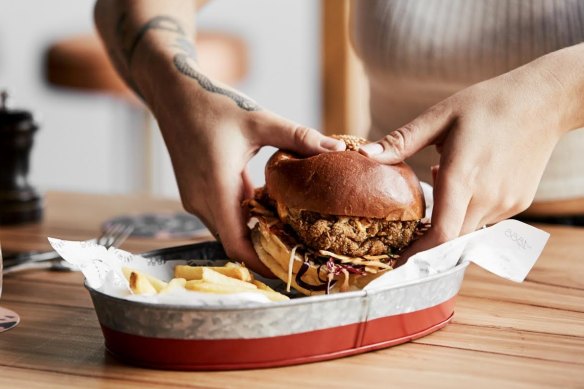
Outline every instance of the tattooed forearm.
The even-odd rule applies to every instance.
[[[183,37],[180,37],[176,39],[175,43],[171,44],[170,46],[174,48],[176,48],[180,50],[190,58],[194,60],[196,60],[197,56],[196,48],[195,47],[191,41]]]
[[[136,93],[139,97],[143,99],[143,96],[134,80],[132,78],[129,71],[127,62],[122,49],[118,42],[114,42],[114,44],[110,45],[106,44],[106,49],[110,59],[112,63],[116,69],[121,78],[125,81],[126,85]],[[118,32],[123,24],[126,16],[124,13],[119,19],[116,28],[116,32]]]
[[[128,18],[127,13],[123,12],[119,17],[115,26],[116,51],[110,49],[110,55],[121,75],[131,89],[132,89],[141,97],[143,97],[136,83],[132,78],[130,69],[132,60],[135,52],[138,46],[148,31],[153,30],[158,30],[169,31],[178,34],[175,46],[180,48],[187,53],[194,59],[196,55],[194,44],[187,39],[184,29],[178,21],[172,17],[163,15],[154,17],[142,26],[136,31],[132,26]]]
[[[247,111],[255,111],[261,108],[252,100],[226,88],[222,88],[214,84],[211,80],[191,66],[188,62],[188,56],[182,53],[174,55],[174,63],[177,69],[183,74],[195,80],[206,90],[212,93],[217,93],[230,98],[241,108]]]
[[[175,19],[169,16],[160,15],[151,19],[138,30],[128,47],[124,49],[127,62],[130,65],[135,51],[137,47],[149,30],[160,30],[172,32],[178,34],[184,40],[188,42],[184,37],[187,37],[180,23]],[[194,48],[193,43],[189,44]]]
[[[126,71],[126,81],[136,92],[140,92],[130,76],[130,70],[135,51],[148,32],[152,30],[160,30],[169,32],[175,35],[174,41],[166,45],[177,52],[173,58],[174,65],[179,72],[188,77],[197,81],[200,86],[210,93],[216,93],[227,97],[234,101],[240,108],[249,111],[255,111],[261,108],[252,100],[232,90],[215,85],[210,79],[195,69],[189,62],[189,60],[196,61],[196,49],[191,39],[187,35],[184,29],[179,21],[171,16],[161,15],[152,18],[139,28],[137,30],[132,28],[126,14],[122,14],[119,19],[116,25],[116,34],[120,51],[119,57],[125,65]]]

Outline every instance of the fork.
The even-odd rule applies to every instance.
[[[57,252],[53,251],[38,253],[32,254],[26,261],[11,266],[5,267],[3,273],[8,274],[26,270],[39,269],[48,269],[56,271],[73,271],[78,270],[77,267],[62,259]],[[133,229],[133,225],[117,224],[112,224],[104,229],[101,235],[95,239],[96,243],[109,249],[111,247],[119,247],[130,235]]]

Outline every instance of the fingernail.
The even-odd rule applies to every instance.
[[[325,137],[325,138],[321,140],[320,145],[322,147],[329,150],[334,151],[341,151],[345,150],[345,143],[342,141],[327,137]]]
[[[371,156],[381,154],[384,150],[383,146],[381,144],[377,143],[369,143],[360,147],[360,150],[368,156]]]

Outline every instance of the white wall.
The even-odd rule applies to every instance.
[[[67,92],[50,89],[44,82],[43,64],[44,52],[52,42],[61,38],[92,31],[91,1],[68,1],[64,0],[44,1],[17,1],[1,0],[0,8],[0,88],[7,88],[17,106],[32,110],[38,118],[41,128],[36,137],[36,144],[33,150],[31,182],[43,189],[67,189],[104,192],[115,191],[127,191],[129,185],[119,184],[124,181],[119,175],[126,169],[115,169],[121,158],[111,149],[118,145],[115,141],[115,129],[119,127],[117,121],[125,121],[126,116],[123,110],[117,109],[112,99],[102,96]]]
[[[92,31],[92,0],[0,0],[0,88],[8,88],[18,106],[33,110],[38,115],[41,126],[32,155],[31,182],[42,190],[70,190],[109,193],[121,193],[143,190],[149,183],[144,177],[144,158],[145,132],[140,112],[128,108],[124,103],[109,96],[55,89],[44,82],[43,61],[44,50],[55,40]],[[320,120],[319,41],[319,2],[312,0],[214,0],[199,15],[199,28],[225,30],[240,34],[249,44],[251,63],[249,76],[239,88],[265,107],[306,125],[318,127]],[[154,138],[154,173],[149,190],[158,195],[176,196],[176,188],[160,138],[157,134]],[[259,184],[263,179],[263,165],[270,150],[263,152],[252,165],[253,180]]]

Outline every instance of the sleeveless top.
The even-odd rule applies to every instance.
[[[371,125],[369,138],[375,140],[410,121],[431,106],[460,90],[475,83],[500,75],[548,53],[584,41],[584,1],[574,0],[353,0],[351,5],[350,34],[353,45],[364,66],[369,79]],[[536,195],[536,201],[565,199],[584,196],[584,127],[567,133],[557,145],[546,168]],[[438,155],[433,146],[421,151],[407,161],[424,181],[431,182],[430,166],[438,163]]]

